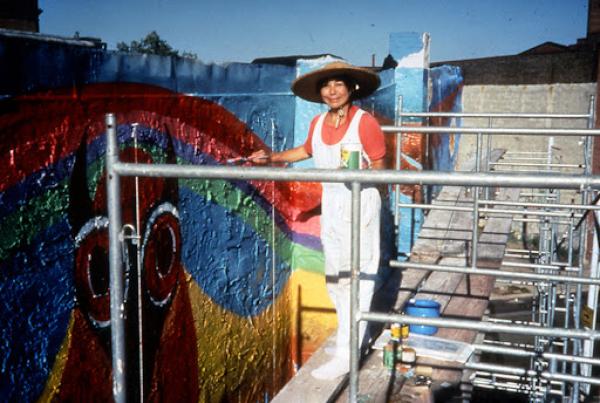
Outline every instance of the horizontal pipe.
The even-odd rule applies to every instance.
[[[590,119],[590,114],[550,114],[538,113],[540,114],[530,113],[519,114],[511,113],[473,113],[441,112],[402,112],[398,115],[406,117],[458,117],[481,118],[525,118],[530,119],[534,118],[545,119]]]
[[[507,319],[492,317],[488,317],[485,319],[491,323],[509,324],[516,325],[520,325],[539,328],[541,327],[541,324],[537,322],[534,322],[522,320]]]
[[[475,379],[481,379],[479,380],[487,379],[491,377],[504,380],[513,384],[518,383],[523,385],[523,386],[527,385],[531,382],[532,378],[513,375],[509,374],[501,373],[493,373],[493,374],[488,371],[483,371],[479,370],[474,372]],[[542,380],[536,378],[537,382],[536,390],[545,390],[546,387],[559,386],[563,384],[563,382],[557,381],[550,381],[546,379],[540,379]],[[471,378],[473,379],[473,375]]]
[[[487,344],[501,346],[517,346],[520,348],[534,349],[536,346],[532,344],[524,343],[516,343],[508,341],[495,340],[485,339],[483,342]]]
[[[465,127],[451,127],[429,126],[382,126],[382,130],[386,133],[410,133],[419,134],[432,133],[474,135],[480,134],[495,135],[526,135],[549,136],[600,136],[600,129],[555,129],[533,128],[487,128]]]
[[[473,275],[484,275],[496,277],[501,277],[513,279],[528,280],[534,280],[544,282],[566,282],[576,284],[587,284],[600,285],[600,279],[593,279],[560,275],[541,274],[516,272],[510,272],[493,269],[471,268],[431,264],[427,264],[408,262],[404,262],[392,260],[390,264],[391,267],[416,269],[421,270],[438,271],[454,273],[459,273]]]
[[[576,266],[571,266],[564,264],[539,264],[531,263],[509,262],[503,262],[501,267],[513,267],[530,268],[537,269],[558,270],[573,271],[577,271],[580,269]]]
[[[549,157],[529,157],[525,156],[521,157],[516,157],[518,156],[513,157],[507,153],[505,153],[502,157],[503,162],[504,161],[508,161],[506,160],[515,161],[517,160],[522,161],[522,160],[529,161],[536,160],[543,161],[547,161]]]
[[[514,166],[537,167],[541,167],[564,168],[584,168],[583,164],[571,164],[549,163],[534,163],[500,162],[490,162],[488,166]]]
[[[547,160],[548,152],[546,151],[513,151],[507,150],[503,155],[503,156],[522,155],[538,155],[547,156],[543,158]]]
[[[510,355],[522,357],[534,357],[538,355],[535,351],[531,351],[523,349],[485,344],[472,344],[475,350],[489,353]],[[540,355],[544,358],[549,360],[554,359],[558,361],[573,362],[600,366],[600,359],[587,357],[583,357],[545,352]]]
[[[489,199],[480,199],[478,202],[479,205],[495,205],[510,206],[531,207],[574,210],[600,210],[600,205],[591,204],[589,205],[569,204],[553,203],[543,203],[520,201],[518,202]],[[438,206],[438,205],[455,206],[451,204],[442,204],[445,203],[457,203],[469,205],[473,203],[473,199],[469,198],[470,199],[453,200],[435,199],[432,204]]]
[[[533,286],[537,285],[534,282],[530,281],[519,280],[509,279],[498,278],[496,281],[498,283],[516,285],[529,286]],[[513,295],[509,298],[511,299],[515,298]],[[520,297],[515,297],[518,299]]]
[[[177,177],[212,179],[257,180],[325,182],[380,184],[397,183],[415,185],[424,185],[433,184],[453,186],[484,186],[529,187],[574,189],[587,188],[600,189],[600,176],[589,176],[557,174],[551,175],[524,175],[505,173],[483,173],[377,170],[304,169],[293,169],[266,167],[239,167],[194,165],[144,164],[122,163],[114,163],[114,172],[124,176]]]
[[[553,380],[566,382],[575,383],[579,382],[580,383],[596,385],[600,385],[600,378],[596,378],[584,376],[580,376],[560,373],[553,373],[546,371],[542,372],[542,377]]]
[[[531,255],[536,255],[536,256],[540,254],[540,252],[536,250],[523,249],[511,248],[505,248],[506,252],[511,253],[519,254],[524,255],[522,254]]]
[[[536,397],[540,398],[545,396],[545,392],[541,392],[538,390],[546,390],[543,388],[538,388],[534,391],[532,390],[530,385],[527,383],[514,384],[510,382],[502,382],[487,380],[487,378],[474,378],[471,382],[474,386],[482,389],[493,390],[498,390],[516,393],[525,394],[531,397]],[[562,394],[559,390],[555,391],[550,390],[548,393],[557,395],[562,396]]]
[[[600,332],[582,329],[570,329],[522,326],[511,324],[495,324],[483,321],[467,320],[446,318],[418,317],[400,314],[391,314],[372,312],[360,312],[357,316],[358,320],[372,321],[384,323],[394,323],[443,327],[473,330],[486,333],[504,333],[535,336],[555,337],[581,339],[586,339],[595,340],[600,338]]]
[[[495,167],[491,167],[489,172],[496,172],[503,173],[507,172],[523,174],[550,174],[563,173],[559,170],[549,169],[522,169],[510,168],[510,169],[499,167],[500,168]],[[577,170],[576,173],[580,173]]]
[[[528,219],[530,218],[520,218],[516,217],[512,219],[514,220],[512,221],[516,222],[537,223],[543,223],[544,220],[534,218]],[[568,221],[562,220],[558,220],[560,221],[554,221],[551,223],[555,224],[566,225],[570,225],[573,223]]]
[[[526,193],[522,193],[521,196],[526,197],[544,197],[549,200],[559,198],[555,195],[552,195],[547,192],[545,193],[540,193],[528,192],[524,192]]]
[[[429,210],[453,211],[458,211],[469,212],[474,211],[472,207],[457,206],[437,204],[410,203],[397,203],[400,208],[424,209]]]
[[[534,370],[528,370],[521,368],[501,365],[480,363],[465,363],[463,368],[474,370],[479,370],[492,372],[505,373],[518,376],[522,376],[535,377],[539,373]],[[553,373],[548,371],[544,371],[540,373],[542,377],[549,380],[561,381],[574,383],[577,382],[596,385],[600,385],[600,378],[595,378],[583,376],[570,375],[559,373]]]
[[[541,216],[564,217],[570,217],[575,215],[567,212],[547,212],[536,210],[508,210],[488,208],[480,208],[479,213],[494,213],[499,214],[522,215]],[[474,209],[471,207],[457,206],[434,204],[412,203],[400,203],[397,205],[401,208],[406,208],[449,211],[460,211],[469,212]]]
[[[600,210],[600,205],[576,205],[570,204],[548,203],[519,202],[504,201],[494,200],[480,200],[479,203],[481,205],[498,205],[513,206],[534,207],[560,209],[588,210]]]
[[[533,370],[524,368],[493,364],[481,363],[468,362],[464,364],[464,368],[467,369],[479,371],[487,371],[491,373],[499,373],[508,374],[516,376],[526,376],[533,377],[537,375],[537,372]]]

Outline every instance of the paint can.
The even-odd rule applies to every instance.
[[[395,368],[397,364],[401,362],[402,358],[402,349],[395,340],[390,339],[390,341],[384,346],[383,353],[383,363],[386,368],[391,371]]]
[[[400,329],[401,335],[401,339],[403,340],[407,338],[408,338],[409,334],[409,325],[407,324],[402,324],[401,327],[401,331]]]
[[[362,144],[358,143],[342,143],[340,147],[341,166],[339,167],[346,169],[361,169],[362,151]]]

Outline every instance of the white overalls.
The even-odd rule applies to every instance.
[[[349,356],[350,330],[350,286],[351,240],[351,188],[343,183],[323,183],[321,227],[321,238],[324,250],[326,279],[328,292],[336,309],[338,324],[335,356],[347,360]],[[377,189],[373,187],[366,187],[361,192],[360,245],[360,311],[369,310],[373,294],[376,274],[379,266],[380,252],[380,220],[381,198]],[[313,158],[316,168],[340,168],[340,149],[342,143],[360,143],[359,130],[359,123],[364,111],[359,109],[355,114],[343,138],[337,144],[329,145],[322,142],[322,129],[326,113],[322,114],[316,123],[312,139]],[[360,322],[359,345],[363,342],[367,322]]]

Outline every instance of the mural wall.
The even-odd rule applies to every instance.
[[[440,66],[429,70],[431,86],[431,94],[428,107],[429,112],[444,112],[461,113],[463,109],[462,97],[463,79],[460,68],[453,66]],[[430,134],[428,141],[429,152],[428,165],[432,170],[441,171],[452,171],[455,167],[458,161],[458,155],[460,135],[446,133]],[[429,125],[433,126],[449,126],[462,127],[462,119],[450,117],[439,117],[430,119]],[[431,193],[431,198],[437,194],[438,187],[434,187]]]
[[[0,34],[0,322],[0,397],[15,401],[111,400],[110,326],[109,322],[104,113],[116,112],[121,159],[134,162],[216,165],[261,148],[286,149],[299,141],[294,127],[298,105],[288,88],[298,72],[286,66],[235,64],[217,66],[181,59],[120,54],[69,41],[12,37]],[[126,178],[122,180],[123,223],[131,224],[125,231],[126,286],[128,394],[133,401],[142,392],[145,400],[210,401],[258,401],[273,395],[331,332],[337,323],[324,286],[322,253],[319,237],[319,184],[173,179]],[[367,102],[383,123],[392,122],[389,90],[384,87]],[[393,74],[383,71],[382,81],[393,86]]]

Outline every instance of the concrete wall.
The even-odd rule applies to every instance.
[[[483,113],[544,113],[567,114],[585,114],[589,112],[590,97],[596,93],[596,83],[583,83],[579,84],[553,84],[505,86],[501,85],[465,85],[462,94],[464,112]],[[588,123],[584,120],[548,119],[494,119],[492,123],[495,127],[565,128],[586,128]],[[493,138],[492,146],[520,151],[547,151],[547,137],[520,136],[512,135],[510,136],[497,136]],[[583,150],[582,145],[578,138],[568,137],[555,137],[554,142],[554,152],[557,160],[567,163],[578,163],[582,162]],[[474,153],[475,136],[462,135],[460,144],[459,169],[463,166],[465,161],[473,157]],[[464,118],[462,124],[465,127],[473,126],[488,127],[487,119]]]
[[[590,96],[596,94],[597,83],[571,84],[519,85],[510,86],[494,85],[472,85],[463,87],[463,106],[465,112],[484,113],[532,113],[565,114],[587,114],[590,109]],[[511,152],[538,152],[537,157],[545,157],[551,144],[553,163],[582,164],[584,160],[584,143],[581,137],[564,137],[557,136],[551,139],[546,136],[504,135],[492,137],[491,148],[501,148]],[[518,119],[500,118],[491,120],[494,127],[545,128],[586,128],[588,124],[587,119]],[[463,134],[460,140],[458,170],[464,169],[468,162],[475,159],[476,136]],[[514,222],[512,228],[517,239],[524,237],[529,240],[537,238],[539,229],[536,224],[527,223],[526,234],[522,223]],[[561,190],[558,202],[567,204],[581,200],[581,195],[574,190]],[[462,122],[462,127],[488,127],[488,119],[465,118]],[[540,168],[519,166],[513,168],[497,166],[496,170],[540,170]],[[582,172],[580,168],[571,169],[563,168],[561,172],[570,173]],[[541,161],[505,160],[503,162],[524,163]],[[537,199],[528,199],[532,201],[544,201]],[[483,142],[488,143],[485,135]]]

